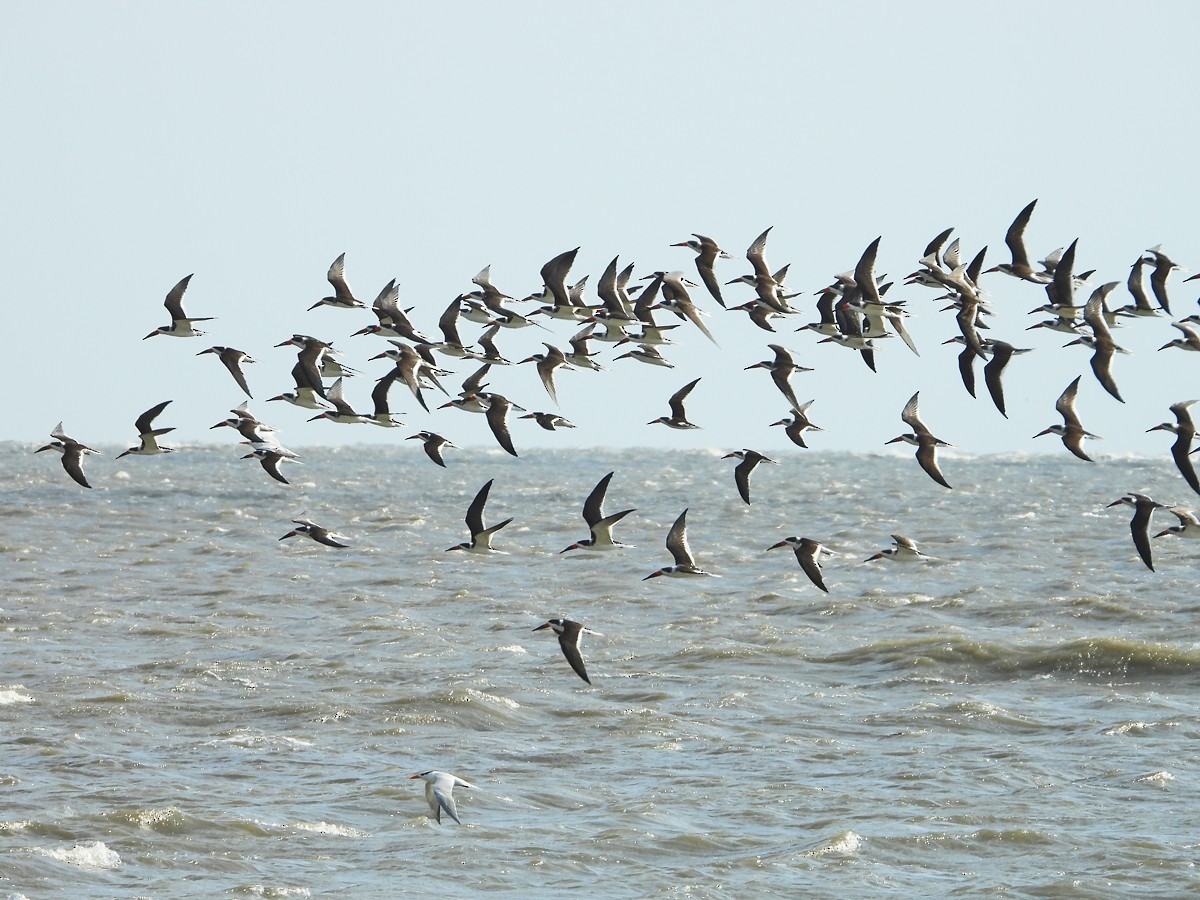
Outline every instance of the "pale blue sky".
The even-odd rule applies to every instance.
[[[417,326],[433,333],[439,313],[486,263],[500,289],[519,297],[540,288],[539,266],[565,249],[582,247],[572,276],[598,276],[614,254],[646,271],[693,268],[690,252],[668,246],[700,231],[739,255],[769,225],[771,265],[793,264],[787,283],[812,295],[882,234],[878,270],[898,278],[912,271],[928,239],[954,225],[966,258],[987,243],[989,265],[1007,259],[1002,237],[1012,217],[1033,197],[1040,200],[1026,238],[1035,259],[1079,237],[1078,269],[1098,269],[1092,284],[1124,279],[1140,251],[1160,243],[1183,265],[1198,270],[1194,48],[1200,13],[1193,3],[1155,3],[1150,14],[1119,3],[880,3],[330,4],[294,3],[18,4],[8,8],[2,44],[7,299],[2,308],[11,383],[2,438],[41,443],[58,421],[85,443],[132,443],[134,417],[159,400],[175,400],[160,419],[178,446],[225,439],[207,428],[244,398],[214,357],[193,355],[211,344],[236,345],[261,361],[248,369],[256,414],[280,428],[284,443],[398,442],[417,429],[437,430],[461,445],[494,446],[482,418],[447,409],[426,415],[398,386],[392,400],[409,430],[304,422],[309,413],[264,399],[289,389],[294,352],[272,346],[299,331],[333,341],[365,376],[346,382],[351,404],[366,408],[382,340],[349,335],[374,320],[369,313],[306,308],[327,293],[326,268],[344,250],[351,287],[366,302],[393,276]],[[1053,401],[1075,374],[1084,373],[1078,411],[1103,453],[1165,454],[1172,438],[1144,430],[1168,417],[1168,404],[1200,395],[1200,355],[1156,349],[1178,335],[1166,318],[1133,324],[1114,335],[1136,355],[1115,360],[1125,406],[1108,397],[1090,375],[1087,352],[1046,331],[1026,332],[1043,291],[996,273],[982,282],[997,312],[991,335],[1037,351],[1015,359],[1006,378],[1011,420],[964,392],[955,366],[954,325],[927,289],[896,287],[891,297],[907,301],[921,358],[894,341],[880,349],[875,375],[853,354],[791,329],[816,317],[806,311],[771,336],[703,298],[720,350],[691,328],[668,353],[678,368],[663,371],[622,359],[608,373],[560,372],[561,412],[580,428],[551,434],[526,421],[512,425],[517,450],[542,446],[792,447],[771,423],[788,412],[764,371],[743,372],[781,342],[814,371],[792,381],[825,433],[812,435],[811,448],[876,450],[904,429],[899,410],[919,388],[923,417],[934,433],[965,451],[1066,452],[1055,438],[1030,436],[1059,420]],[[206,339],[141,338],[167,320],[163,295],[189,272],[188,312],[215,316]],[[554,410],[531,366],[492,370],[491,387],[530,409]],[[649,426],[675,389],[701,374],[688,414],[704,429],[687,434]],[[556,322],[553,332],[502,334],[501,352],[517,360],[575,330]],[[1197,286],[1171,280],[1175,317],[1196,313]],[[720,264],[725,281],[749,270],[744,259]],[[730,300],[750,299],[751,289],[726,289]]]

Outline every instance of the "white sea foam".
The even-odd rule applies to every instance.
[[[34,848],[35,852],[64,863],[81,867],[112,870],[120,867],[122,863],[120,856],[102,842],[89,842],[76,845],[70,848]]]
[[[298,822],[287,826],[295,830],[330,835],[349,837],[366,837],[369,833],[347,826],[343,826],[322,821],[311,823]]]
[[[803,855],[810,857],[819,857],[834,854],[844,854],[855,853],[861,848],[863,841],[862,837],[853,831],[847,831],[834,837],[832,841],[825,845],[807,852]]]
[[[23,685],[17,685],[10,688],[0,689],[0,705],[7,705],[19,703],[30,703],[34,702],[34,697],[23,693],[19,690]]]
[[[1136,778],[1135,782],[1150,783],[1166,783],[1174,780],[1174,776],[1165,771],[1158,771]]]

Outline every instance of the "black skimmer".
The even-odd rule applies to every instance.
[[[1102,311],[1103,302],[1108,293],[1117,286],[1118,282],[1110,282],[1095,290],[1085,306],[1084,321],[1092,330],[1092,336],[1082,336],[1070,342],[1066,346],[1079,344],[1091,347],[1093,351],[1090,364],[1096,378],[1109,394],[1119,401],[1124,402],[1112,374],[1112,361],[1116,352],[1127,352],[1113,341],[1107,322]]]
[[[439,318],[438,327],[443,336],[443,341],[431,343],[432,347],[443,354],[456,358],[477,358],[464,344],[458,332],[458,319],[460,314],[463,295],[459,295],[450,303]]]
[[[684,405],[686,399],[700,379],[699,377],[687,384],[670,397],[669,404],[671,411],[671,416],[663,416],[651,421],[647,424],[663,424],[674,429],[694,429],[700,427],[687,420]]]
[[[1042,268],[1042,273],[1045,274],[1053,275],[1060,261],[1065,248],[1059,247],[1047,255],[1043,259],[1038,261]]]
[[[463,295],[460,311],[461,318],[484,325],[496,324],[497,330],[500,326],[498,322],[494,322],[493,315],[486,306],[471,294]]]
[[[552,629],[558,639],[559,644],[564,656],[576,674],[587,683],[591,685],[579,648],[580,636],[585,633],[600,636],[600,633],[588,629],[579,623],[568,619],[554,618],[535,628],[534,632],[546,629]]]
[[[734,259],[732,255],[720,248],[713,238],[693,233],[693,240],[672,244],[673,247],[686,247],[692,249],[697,255],[695,262],[700,277],[710,294],[722,307],[726,306],[721,293],[720,284],[715,275],[714,266],[717,259]]]
[[[1176,422],[1165,422],[1148,429],[1147,433],[1158,430],[1168,431],[1176,435],[1176,439],[1171,448],[1171,454],[1180,472],[1194,492],[1200,493],[1200,482],[1190,459],[1191,447],[1196,431],[1189,409],[1197,400],[1173,403],[1169,408],[1175,414]]]
[[[549,301],[549,305],[542,307],[536,312],[554,318],[577,321],[590,315],[590,311],[584,306],[576,305],[566,284],[566,279],[579,251],[578,247],[559,254],[543,265],[540,272],[544,287],[543,293],[526,299],[540,299]]]
[[[1030,352],[1032,348],[1016,348],[1012,344],[999,340],[989,340],[986,345],[993,355],[984,367],[984,380],[994,404],[1004,417],[1007,418],[1001,377],[1008,364],[1014,355]]]
[[[361,424],[371,421],[370,417],[355,412],[345,399],[342,379],[338,378],[327,392],[327,399],[335,406],[333,410],[326,409],[307,421],[314,421],[323,419],[340,424]]]
[[[594,371],[608,371],[605,367],[596,361],[597,354],[588,350],[588,343],[592,338],[594,331],[595,317],[591,315],[580,330],[568,340],[572,348],[572,352],[564,355],[565,360],[568,365],[579,369],[586,369]]]
[[[957,358],[957,365],[964,387],[972,398],[976,398],[976,393],[974,365],[974,360],[980,356],[976,349],[969,343],[963,335],[959,335],[942,342],[944,345],[956,343],[963,347]]]
[[[701,569],[696,565],[689,546],[686,527],[686,518],[688,509],[684,509],[669,531],[666,540],[666,546],[674,560],[674,565],[666,566],[646,576],[643,581],[662,576],[675,577],[705,576],[718,577]]]
[[[568,295],[573,305],[582,311],[576,316],[579,318],[586,318],[591,315],[591,310],[585,298],[586,285],[590,277],[586,275],[568,289]]]
[[[670,272],[658,271],[646,278],[658,279],[664,299],[656,308],[671,308],[692,322],[715,345],[720,346],[701,318],[701,313],[691,298],[682,272],[676,271]]]
[[[430,431],[422,431],[409,437],[405,440],[418,439],[423,441],[424,451],[431,461],[444,468],[446,467],[442,454],[442,447],[457,447],[452,442],[440,435]]]
[[[1172,326],[1179,329],[1185,337],[1174,339],[1158,349],[1163,350],[1173,347],[1191,351],[1200,351],[1200,330],[1186,320],[1171,322]]]
[[[854,286],[858,287],[861,292],[861,304],[866,305],[882,306],[883,304],[875,274],[875,264],[881,237],[877,237],[868,246],[861,255],[859,260],[855,267],[853,278]]]
[[[1076,282],[1073,269],[1077,248],[1078,239],[1074,239],[1061,255],[1045,288],[1050,307],[1061,311],[1063,315],[1074,316],[1074,293]]]
[[[518,456],[512,442],[507,419],[510,410],[514,408],[514,404],[502,395],[494,393],[487,393],[484,398],[487,404],[484,414],[490,429],[501,448],[514,457]]]
[[[679,325],[660,325],[642,320],[642,331],[638,334],[629,336],[619,341],[618,345],[622,343],[634,343],[645,346],[660,346],[674,343],[666,333],[680,327]]]
[[[956,269],[961,265],[960,244],[960,239],[956,238],[946,246],[941,258],[948,269],[952,271]]]
[[[537,322],[504,306],[502,301],[514,299],[508,295],[504,294],[494,287],[490,280],[490,266],[487,266],[471,280],[482,289],[467,296],[466,303],[478,302],[478,307],[470,314],[464,312],[464,316],[495,327],[513,329],[535,326],[542,328]]]
[[[234,416],[217,423],[210,427],[210,431],[222,427],[232,427],[248,442],[254,444],[269,444],[277,441],[274,435],[275,428],[257,419],[249,409],[248,401],[231,410]]]
[[[617,268],[619,257],[614,257],[602,274],[597,285],[597,293],[601,300],[604,308],[594,310],[589,320],[602,324],[605,328],[605,334],[597,339],[608,342],[615,342],[624,336],[623,325],[633,323],[628,294],[620,282]],[[626,270],[626,285],[632,274],[632,264]]]
[[[327,409],[329,404],[307,405],[316,402],[316,396],[322,400],[326,398],[321,369],[323,358],[332,351],[332,345],[308,335],[294,334],[291,338],[274,346],[278,347],[293,346],[298,347],[297,362],[291,372],[297,391],[293,394],[283,394],[274,399],[282,399],[304,408]]]
[[[187,317],[183,307],[183,299],[192,275],[188,275],[175,285],[166,296],[164,305],[170,314],[172,320],[170,326],[161,326],[150,333],[143,340],[160,334],[181,337],[192,337],[204,335],[206,333],[193,328],[193,322],[212,321],[212,317]]]
[[[309,310],[315,309],[320,306],[327,306],[346,309],[358,309],[365,308],[365,304],[354,296],[347,284],[345,277],[345,254],[344,252],[332,262],[327,274],[327,279],[333,287],[335,292],[333,296],[323,298],[311,306]]]
[[[504,293],[494,286],[490,276],[490,263],[471,279],[472,283],[480,287],[479,298],[488,306],[493,309],[502,305],[504,300],[513,300],[511,296]]]
[[[931,259],[934,264],[940,267],[944,262],[942,251],[954,230],[953,226],[942,231],[929,242],[922,253],[922,257]],[[954,256],[957,257],[957,246],[958,240],[956,239],[951,246],[954,247]],[[950,265],[951,270],[957,265]]]
[[[276,433],[278,429],[257,419],[249,409],[249,400],[232,410],[234,416],[211,426],[210,430],[222,427],[230,427],[237,431],[243,438],[243,442],[251,445],[278,448],[280,443]]]
[[[604,515],[602,508],[608,486],[614,474],[610,472],[597,483],[586,499],[583,508],[583,517],[590,530],[590,536],[563,549],[560,553],[564,553],[578,549],[606,551],[627,545],[612,539],[612,528],[614,524],[636,509],[626,509],[608,516]]]
[[[346,548],[350,545],[344,542],[349,539],[345,536],[320,526],[309,520],[302,518],[292,520],[297,527],[280,538],[281,541],[303,534],[315,541],[326,546],[338,548]]]
[[[840,297],[840,292],[832,287],[826,287],[817,293],[817,308],[820,318],[819,322],[811,322],[799,327],[796,331],[810,330],[827,337],[831,337],[841,333],[837,318],[835,307]]]
[[[781,345],[775,344],[768,344],[769,349],[773,351],[775,355],[774,359],[761,361],[746,367],[746,371],[755,368],[761,368],[769,371],[774,383],[792,408],[798,408],[800,405],[789,382],[791,375],[795,372],[810,372],[815,370],[810,368],[797,365],[794,361],[789,351]]]
[[[751,264],[754,271],[751,275],[743,276],[728,283],[747,283],[753,286],[759,299],[781,313],[788,313],[792,311],[783,298],[783,286],[772,272],[765,258],[765,249],[768,237],[773,227],[772,225],[756,238],[746,251],[746,258]]]
[[[90,453],[100,455],[99,452],[65,435],[61,421],[51,433],[52,442],[37,449],[35,453],[47,450],[55,450],[62,455],[62,466],[69,476],[80,485],[86,488],[91,488],[84,474],[82,467],[82,459],[85,454]]]
[[[819,343],[830,343],[850,349],[859,351],[864,362],[872,371],[876,371],[874,355],[875,345],[872,339],[864,336],[862,329],[862,314],[860,308],[844,297],[835,303],[834,314],[838,331],[822,339]],[[857,294],[857,288],[852,293]]]
[[[1151,262],[1140,255],[1133,264],[1126,282],[1127,290],[1134,299],[1134,303],[1123,306],[1117,312],[1128,316],[1149,317],[1155,317],[1160,315],[1160,311],[1153,306],[1146,292],[1142,272],[1143,267]]]
[[[1030,315],[1044,312],[1058,317],[1067,318],[1074,320],[1078,319],[1083,313],[1083,307],[1076,305],[1059,305],[1049,302],[1030,311]]]
[[[1055,318],[1041,321],[1024,329],[1031,330],[1042,328],[1062,333],[1079,335],[1081,331],[1082,326],[1071,317],[1062,315],[1056,315]]]
[[[484,381],[493,364],[485,362],[481,367],[469,375],[462,381],[459,393],[459,398],[465,398],[473,396],[477,398],[484,398],[487,394],[482,390],[489,385]],[[486,411],[487,405],[486,399],[482,399],[481,403],[460,407],[467,411],[482,413]],[[441,408],[445,408],[450,405],[457,405],[453,404],[443,404]]]
[[[477,553],[502,552],[490,546],[493,535],[514,520],[510,517],[490,527],[484,527],[483,513],[494,478],[488,481],[479,491],[468,508],[465,519],[470,535],[470,540],[448,548],[446,552],[461,550]]]
[[[1005,241],[1011,254],[1011,263],[1001,263],[987,271],[992,272],[1003,272],[1017,278],[1039,284],[1045,284],[1051,281],[1051,277],[1044,273],[1036,272],[1030,264],[1024,241],[1024,233],[1038,199],[1034,199],[1021,210],[1006,232]]]
[[[918,390],[906,404],[901,414],[901,419],[913,429],[913,433],[903,434],[885,443],[905,442],[917,447],[916,458],[922,469],[937,483],[947,488],[952,488],[944,478],[938,467],[936,456],[937,446],[953,446],[935,437],[921,421],[918,414]]]
[[[918,548],[917,543],[911,539],[901,535],[892,535],[893,546],[880,551],[868,558],[866,562],[882,559],[887,559],[899,562],[926,561],[932,561],[937,559],[926,554]]]
[[[1049,434],[1054,434],[1060,436],[1065,447],[1078,458],[1089,462],[1093,461],[1083,450],[1083,440],[1087,438],[1100,439],[1100,437],[1084,430],[1075,409],[1076,397],[1081,376],[1077,376],[1067,387],[1056,401],[1055,408],[1062,416],[1064,421],[1063,425],[1053,425],[1036,434],[1034,438]]]
[[[553,379],[555,370],[561,367],[570,368],[562,351],[548,343],[542,343],[547,349],[545,354],[534,354],[521,361],[521,363],[536,362],[536,368],[540,379],[553,402],[558,405],[554,381]]]
[[[138,417],[135,423],[139,436],[139,445],[128,449],[117,455],[118,459],[128,455],[156,455],[164,453],[174,452],[174,448],[159,446],[157,438],[174,430],[174,428],[153,429],[152,425],[153,421],[172,401],[167,400],[162,402],[147,410]]]
[[[1161,245],[1157,245],[1145,251],[1153,257],[1154,268],[1150,278],[1152,291],[1162,310],[1169,315],[1171,314],[1167,290],[1167,280],[1171,270],[1183,268],[1172,261],[1161,249]]]
[[[414,345],[413,349],[422,360],[423,364],[418,371],[423,386],[432,385],[448,397],[448,392],[440,382],[438,377],[446,377],[454,374],[452,371],[438,366],[434,346],[427,343]]]
[[[397,349],[378,354],[370,359],[389,358],[396,362],[396,367],[392,375],[393,379],[398,377],[406,385],[422,407],[428,412],[428,406],[421,392],[422,388],[420,380],[421,371],[424,363],[419,354],[411,347],[399,341],[391,341]]]
[[[561,416],[553,413],[545,412],[533,412],[519,417],[522,419],[534,419],[540,427],[549,431],[553,431],[559,428],[575,428],[576,426],[568,420]]]
[[[748,449],[744,449],[726,454],[722,459],[734,458],[740,460],[739,464],[734,468],[735,481],[739,494],[747,505],[751,504],[749,485],[750,475],[760,462],[778,464],[776,461],[756,451]]]
[[[780,541],[768,548],[768,552],[774,549],[785,547],[791,547],[801,568],[813,584],[821,590],[828,593],[828,589],[823,580],[819,558],[824,546],[819,542],[811,538],[791,536]]]
[[[382,427],[403,427],[403,423],[393,417],[389,407],[388,394],[392,385],[401,375],[400,368],[394,368],[376,381],[376,386],[372,389],[373,414],[366,419],[370,423]]]
[[[863,332],[864,337],[871,339],[881,339],[890,337],[893,332],[900,337],[905,344],[915,355],[921,356],[914,340],[904,324],[904,319],[911,315],[898,304],[877,303],[864,306],[863,311],[866,327]],[[892,332],[888,331],[885,325],[890,325]]]
[[[413,326],[405,311],[400,308],[398,299],[399,289],[395,279],[391,279],[384,287],[373,303],[371,308],[379,323],[356,331],[352,336],[374,334],[390,338],[401,338],[417,343],[427,343],[430,339]]]
[[[1122,505],[1131,506],[1135,511],[1130,524],[1130,529],[1134,545],[1141,559],[1150,570],[1154,571],[1149,533],[1149,526],[1154,510],[1166,507],[1143,494],[1130,493],[1108,504],[1106,508]]]
[[[674,368],[674,364],[668,361],[655,346],[647,344],[639,344],[637,349],[619,355],[614,359],[630,358],[651,365],[669,368]]]
[[[323,379],[335,379],[343,377],[352,377],[361,373],[357,370],[343,364],[331,354],[336,352],[331,347],[320,359],[320,374]]]
[[[960,297],[956,317],[956,322],[965,345],[973,350],[976,355],[987,358],[988,352],[983,340],[979,333],[979,329],[983,327],[980,318],[982,312],[984,308],[979,301],[966,297]]]
[[[440,405],[438,409],[453,408],[464,411],[482,414],[486,412],[489,406],[488,394],[484,392],[478,393],[463,393],[460,397],[452,399],[446,403]]]
[[[500,324],[493,322],[480,336],[477,340],[477,344],[483,350],[483,354],[475,354],[476,359],[489,365],[512,365],[511,361],[501,355],[494,341],[495,336],[499,333]]]
[[[1200,539],[1200,520],[1192,510],[1180,507],[1170,507],[1169,511],[1179,520],[1179,524],[1168,528],[1155,534],[1155,538],[1171,535],[1175,535],[1191,539]]]
[[[457,812],[457,807],[453,795],[454,787],[474,788],[473,785],[458,777],[449,773],[437,771],[428,771],[411,776],[409,780],[423,779],[426,783],[425,792],[427,802],[434,818],[440,824],[443,811],[458,824],[462,824]]]
[[[776,329],[770,324],[770,319],[778,315],[778,311],[756,298],[741,304],[727,308],[731,311],[745,312],[753,324],[765,331],[776,333]]]
[[[603,328],[603,332],[597,331],[593,332],[593,339],[607,343],[617,344],[625,342],[628,338],[626,328],[631,327],[639,321],[624,313],[618,314],[602,309],[596,311],[586,320],[599,325]]]
[[[262,467],[271,477],[280,482],[286,484],[291,484],[282,474],[279,467],[284,460],[296,460],[296,455],[280,448],[276,449],[272,448],[262,447],[254,449],[251,453],[244,455],[242,459],[255,459],[259,461]]]
[[[195,355],[215,354],[249,398],[253,398],[241,367],[243,364],[257,362],[243,351],[231,347],[219,346],[213,346]]]
[[[282,400],[300,408],[316,410],[331,410],[332,408],[315,388],[297,384],[295,391],[285,393],[269,398],[268,402]]]
[[[815,425],[807,418],[807,411],[815,401],[811,400],[792,409],[792,415],[772,423],[771,427],[782,425],[785,426],[785,433],[790,440],[799,447],[807,449],[807,445],[804,441],[802,433],[806,430],[824,431],[821,427]]]

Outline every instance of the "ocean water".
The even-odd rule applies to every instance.
[[[565,896],[584,891],[606,897],[1178,897],[1198,893],[1200,698],[1200,543],[1167,536],[1154,542],[1156,573],[1138,560],[1129,537],[1129,508],[1104,506],[1132,489],[1187,506],[1190,492],[1167,457],[1083,463],[1063,453],[1025,457],[942,455],[950,492],[926,479],[908,452],[855,455],[795,450],[753,473],[751,507],[734,492],[731,461],[715,453],[531,451],[516,461],[497,451],[452,451],[442,471],[414,447],[310,449],[281,486],[225,444],[153,458],[88,457],[94,491],[77,488],[50,455],[0,444],[0,618],[5,632],[0,657],[0,892],[9,897]],[[612,470],[606,511],[637,507],[614,531],[631,546],[613,553],[557,552],[587,534],[580,508],[592,485]],[[444,551],[465,538],[464,509],[481,485],[494,477],[486,520],[514,517],[489,557]],[[641,579],[670,560],[663,540],[685,506],[697,563],[721,578]],[[476,785],[455,792],[462,824],[432,822],[416,772],[445,769]],[[561,615],[593,628],[582,647],[593,686],[575,677],[543,621]],[[808,582],[790,551],[765,548],[793,533],[822,540],[827,595]],[[351,538],[345,551],[281,537],[301,513]],[[908,565],[869,558],[894,534],[913,537],[936,561]],[[1164,510],[1151,530],[1176,523]]]

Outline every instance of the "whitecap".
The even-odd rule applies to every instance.
[[[120,856],[102,842],[90,842],[76,845],[70,849],[60,848],[33,848],[36,852],[61,862],[82,867],[105,869],[117,869],[121,864]]]
[[[853,831],[847,831],[835,837],[830,843],[802,854],[809,857],[817,857],[832,854],[845,854],[857,852],[861,848],[863,841],[862,837]]]
[[[1137,782],[1163,783],[1175,780],[1174,776],[1165,771],[1158,771],[1133,779]]]
[[[465,692],[470,699],[485,702],[504,707],[508,709],[515,709],[520,708],[520,704],[516,701],[509,698],[476,690],[468,687]]]
[[[1135,734],[1139,735],[1143,734],[1156,724],[1138,721],[1128,722],[1113,726],[1102,731],[1102,735],[1109,736],[1131,734]]]
[[[321,821],[320,822],[310,823],[299,822],[291,824],[287,827],[300,831],[305,831],[320,834],[350,837],[364,837],[369,836],[368,832],[361,831],[349,826],[343,826]]]

